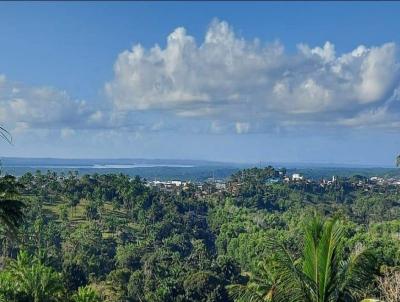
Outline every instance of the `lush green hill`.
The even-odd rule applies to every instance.
[[[363,278],[362,292],[352,290],[346,301],[358,301],[362,298],[384,296],[384,291],[376,282],[378,276],[400,265],[400,191],[395,186],[375,186],[366,182],[360,186],[359,180],[340,178],[326,186],[321,186],[319,182],[300,181],[287,183],[283,182],[284,172],[269,167],[264,169],[249,169],[232,174],[226,191],[209,190],[210,195],[192,184],[167,193],[147,186],[139,177],[131,178],[122,174],[98,174],[78,176],[73,173],[61,176],[53,172],[45,174],[26,174],[17,179],[10,177],[0,179],[0,183],[7,182],[2,188],[15,187],[26,204],[24,223],[20,227],[18,240],[11,240],[7,235],[6,228],[2,228],[0,240],[1,261],[4,268],[0,273],[0,297],[8,302],[37,301],[222,301],[249,301],[242,294],[263,295],[263,290],[279,285],[279,279],[273,270],[279,263],[279,246],[284,246],[286,251],[299,265],[307,259],[303,253],[305,231],[316,212],[327,221],[331,217],[338,219],[341,232],[340,241],[341,259],[352,259],[352,251],[369,251],[373,260],[370,274]],[[86,297],[94,300],[77,300],[79,295]]]

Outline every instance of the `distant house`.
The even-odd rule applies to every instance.
[[[225,190],[226,188],[226,184],[221,182],[217,182],[216,184],[215,182],[216,189],[219,190]]]
[[[293,173],[295,174],[292,174],[292,180],[294,181],[303,180],[304,178],[303,176],[297,173]]]
[[[266,184],[270,184],[277,183],[281,181],[279,178],[269,178],[266,182]]]
[[[181,186],[182,185],[182,181],[177,180],[174,180],[170,181],[171,184],[175,186]]]

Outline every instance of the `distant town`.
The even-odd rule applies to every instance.
[[[319,180],[308,179],[304,175],[297,173],[287,174],[281,171],[279,173],[279,177],[271,177],[266,180],[266,185],[271,184],[283,183],[290,184],[301,184],[315,186],[319,186],[323,188],[334,186],[340,182],[346,182],[355,187],[363,189],[367,191],[373,190],[378,187],[387,186],[400,186],[400,178],[396,177],[379,177],[381,176],[366,177],[359,175],[344,178],[333,175],[330,179],[323,178]],[[235,194],[242,185],[240,181],[235,181],[223,179],[208,178],[205,182],[197,182],[178,180],[172,180],[162,181],[160,180],[146,181],[146,185],[157,189],[164,192],[177,193],[184,191],[194,190],[198,196],[205,196],[217,193],[223,193],[225,192]]]

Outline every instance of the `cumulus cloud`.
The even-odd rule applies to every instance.
[[[160,116],[149,113],[139,113],[135,114],[112,110],[109,103],[104,100],[88,102],[84,100],[74,99],[65,91],[60,90],[53,87],[43,86],[30,86],[10,80],[4,75],[0,74],[0,121],[1,125],[8,129],[12,134],[27,135],[39,134],[43,136],[57,133],[59,137],[66,139],[76,136],[77,132],[86,130],[103,132],[118,131],[134,133],[138,131],[159,131],[166,127],[171,127],[170,123],[155,122]]]
[[[235,125],[236,131],[239,135],[240,134],[248,133],[250,129],[250,124],[245,122],[237,122]]]
[[[15,133],[22,133],[35,129],[53,129],[63,138],[74,136],[78,130],[123,131],[133,133],[144,132],[177,131],[221,134],[227,132],[241,134],[256,132],[277,131],[281,133],[287,129],[322,129],[326,127],[343,127],[350,128],[381,127],[400,128],[400,104],[397,90],[400,86],[400,64],[398,46],[394,43],[372,46],[361,45],[346,53],[338,53],[333,43],[329,42],[319,46],[310,46],[304,43],[297,44],[297,50],[289,54],[279,42],[268,43],[257,39],[246,39],[236,33],[227,22],[213,20],[202,39],[197,40],[182,27],[177,28],[168,36],[164,47],[156,45],[148,49],[138,44],[119,54],[114,65],[114,78],[105,85],[105,92],[111,102],[93,100],[89,102],[72,98],[67,92],[49,87],[34,87],[11,81],[0,73],[0,121]]]
[[[34,129],[61,129],[61,135],[64,137],[71,135],[73,129],[88,128],[97,123],[101,122],[102,114],[99,110],[95,110],[84,101],[76,100],[72,99],[66,92],[49,87],[32,87],[8,80],[5,75],[0,75],[0,118],[1,122],[14,132],[22,132]]]
[[[179,116],[195,118],[207,118],[213,121],[210,128],[212,132],[219,133],[222,129],[220,121],[230,122],[237,133],[246,133],[258,127],[252,127],[252,123],[283,125],[287,123],[300,123],[320,122],[352,127],[356,123],[350,118],[374,112],[377,116],[380,107],[393,93],[395,88],[399,85],[400,71],[398,48],[393,42],[369,47],[362,45],[347,53],[338,54],[333,44],[327,41],[323,46],[311,47],[305,44],[299,44],[294,54],[285,53],[283,45],[277,42],[268,44],[257,39],[247,40],[237,34],[227,22],[215,20],[210,25],[203,40],[199,42],[182,27],[175,29],[168,37],[164,48],[156,45],[148,50],[139,44],[119,54],[114,67],[115,78],[105,85],[106,93],[112,101],[115,111],[122,112],[167,111]],[[251,120],[252,122],[236,122],[242,120]],[[362,118],[367,123],[369,118]]]
[[[397,88],[391,97],[382,105],[378,107],[374,107],[360,112],[353,116],[339,119],[336,124],[355,128],[365,128],[369,127],[382,128],[396,128],[396,129],[400,127],[400,92]]]
[[[63,138],[67,138],[71,137],[75,134],[75,130],[70,128],[62,128],[61,131],[61,137]]]

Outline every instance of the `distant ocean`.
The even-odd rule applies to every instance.
[[[9,168],[19,168],[36,169],[41,170],[46,169],[50,170],[55,169],[109,169],[123,169],[146,168],[165,167],[182,168],[191,168],[195,166],[191,165],[185,165],[163,164],[106,164],[100,165],[102,164],[86,165],[45,165],[47,164],[39,165],[4,165],[3,163],[2,167],[6,169]]]
[[[47,173],[47,171],[53,171],[57,173],[67,173],[73,171],[77,171],[80,175],[87,174],[94,174],[121,173],[133,176],[137,175],[151,180],[154,179],[170,179],[202,181],[212,178],[225,179],[238,170],[246,166],[235,164],[203,161],[185,160],[142,159],[67,159],[45,158],[10,158],[6,157],[1,159],[1,166],[2,174],[11,174],[16,176],[20,176],[28,172],[33,173],[39,171],[42,173]]]
[[[137,175],[150,180],[170,180],[172,179],[181,180],[204,181],[208,179],[227,179],[234,173],[241,169],[253,167],[266,167],[268,163],[250,164],[227,163],[221,162],[194,160],[152,159],[69,159],[47,158],[17,158],[5,157],[1,159],[1,168],[2,174],[11,174],[16,176],[20,176],[28,172],[32,173],[41,172],[53,171],[57,173],[67,173],[71,171],[77,171],[79,175],[92,174],[122,173],[131,176]],[[400,177],[400,169],[384,167],[376,167],[360,166],[319,164],[289,163],[271,163],[269,164],[277,168],[283,167],[287,168],[288,174],[293,173],[301,173],[307,178],[313,179],[330,178],[334,175],[339,176],[347,177],[358,174],[368,177],[375,176]]]

